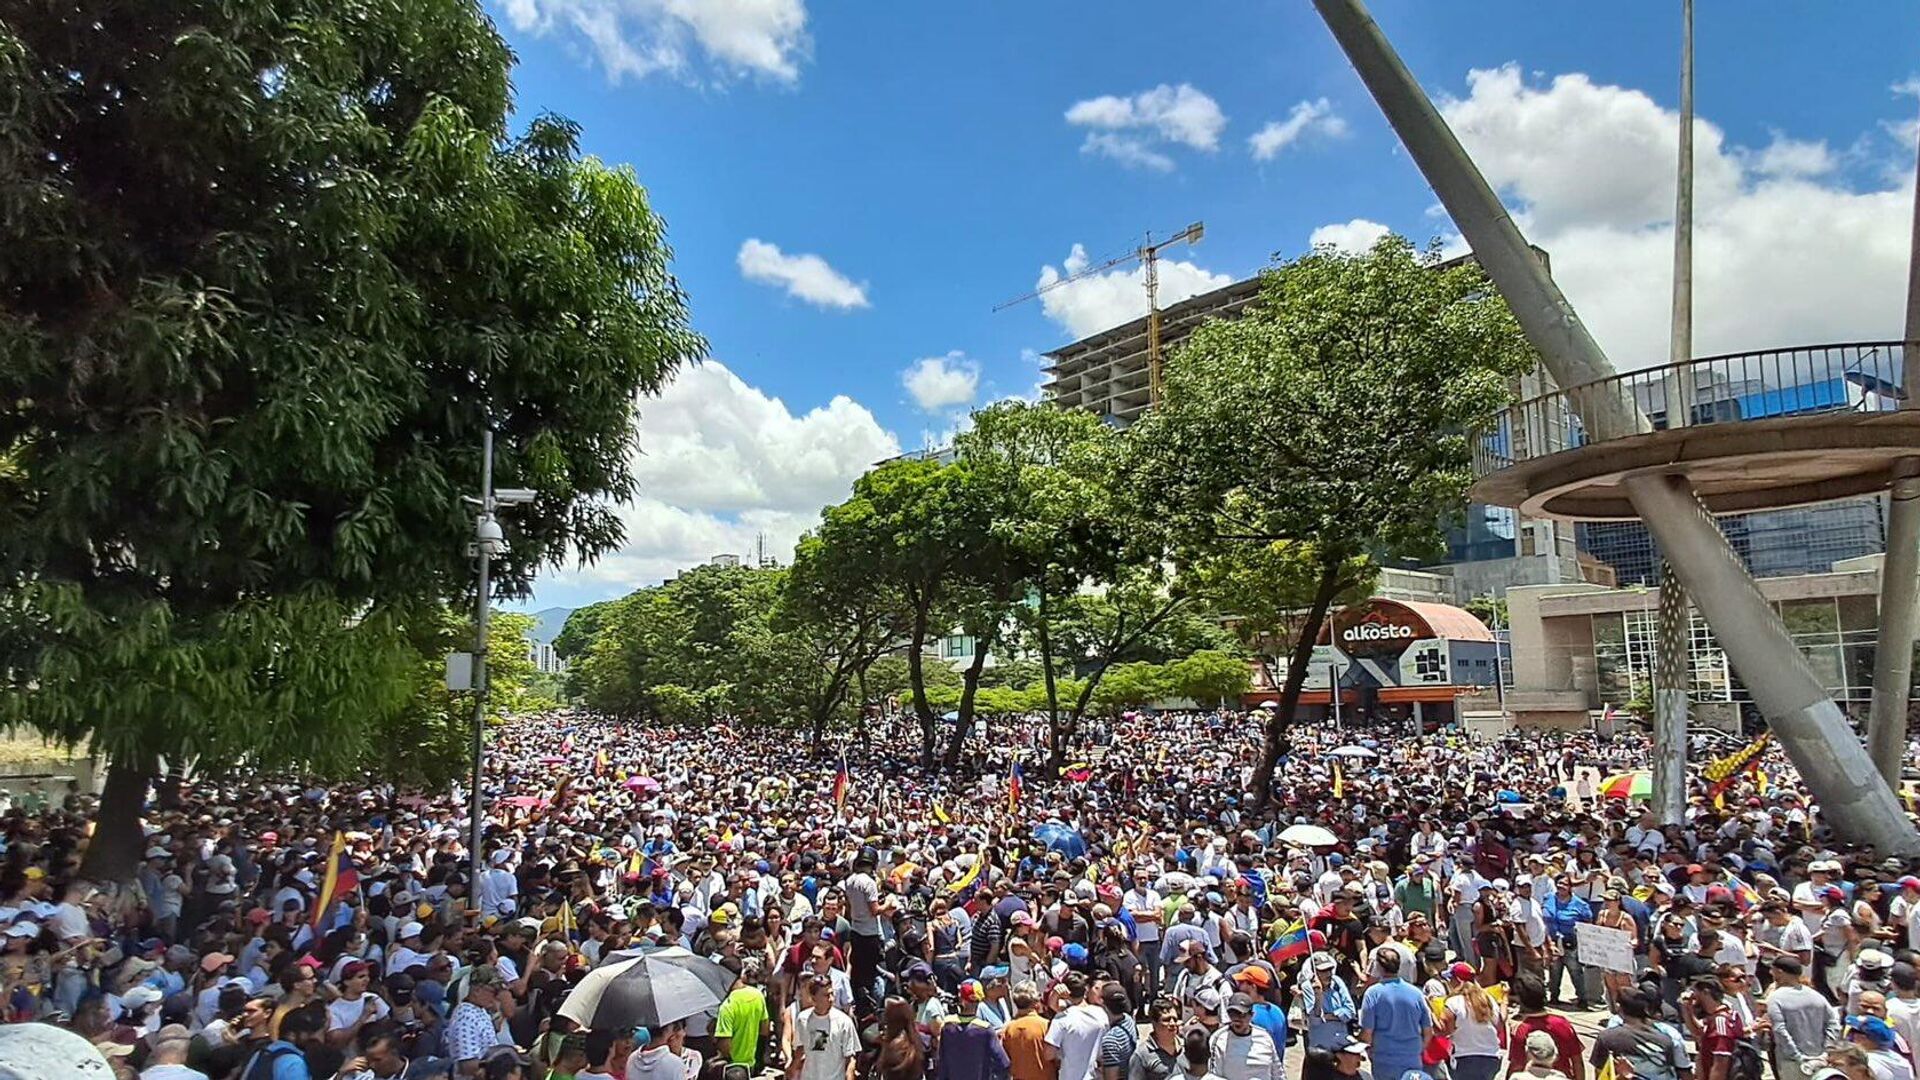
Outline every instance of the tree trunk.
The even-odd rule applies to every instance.
[[[1064,743],[1058,697],[1057,679],[1054,673],[1046,590],[1042,587],[1038,597],[1036,629],[1040,648],[1048,707],[1048,735],[1049,753],[1048,766],[1050,775],[1057,777],[1064,764]]]
[[[1340,591],[1339,560],[1334,560],[1323,568],[1312,604],[1300,629],[1290,657],[1289,666],[1277,708],[1271,711],[1266,721],[1261,759],[1252,779],[1250,796],[1255,809],[1265,808],[1272,799],[1272,781],[1287,733],[1293,720],[1311,659],[1313,647],[1332,601]],[[1338,693],[1338,687],[1330,687],[1330,693]]]
[[[955,728],[950,737],[943,761],[943,767],[948,770],[956,770],[972,719],[976,692],[993,639],[994,634],[990,633],[976,638],[976,652],[963,678],[963,690],[958,706]]]
[[[154,768],[151,762],[130,763],[115,759],[109,766],[99,804],[95,830],[88,844],[79,874],[82,879],[105,882],[131,882],[142,860],[144,838],[141,821]]]
[[[923,669],[923,654],[928,630],[929,614],[924,604],[916,604],[913,617],[910,646],[907,657],[910,683],[915,711],[921,730],[921,757],[923,770],[932,772],[935,750],[935,736],[934,719],[926,699],[925,683]]]

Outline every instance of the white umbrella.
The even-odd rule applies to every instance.
[[[1309,824],[1297,824],[1288,827],[1279,834],[1279,840],[1285,843],[1294,844],[1306,847],[1333,846],[1339,844],[1339,839],[1326,828]]]
[[[1357,745],[1348,745],[1329,751],[1331,755],[1336,756],[1360,758],[1372,758],[1377,756],[1376,752]]]
[[[589,972],[562,1003],[559,1013],[590,1029],[626,1030],[639,1025],[657,1027],[716,1008],[730,990],[735,976],[723,966],[680,947],[650,949],[633,956],[623,952],[618,958]]]

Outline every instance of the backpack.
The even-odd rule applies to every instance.
[[[1764,1056],[1759,1046],[1751,1036],[1743,1035],[1735,1040],[1733,1056],[1728,1069],[1727,1080],[1762,1080]]]

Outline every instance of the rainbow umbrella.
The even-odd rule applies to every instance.
[[[1651,775],[1649,771],[1642,770],[1612,775],[1604,778],[1601,782],[1598,789],[1599,794],[1606,798],[1651,800],[1652,794]]]

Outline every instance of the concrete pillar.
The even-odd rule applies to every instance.
[[[1908,740],[1908,714],[1913,646],[1920,618],[1916,618],[1916,591],[1920,586],[1920,458],[1907,458],[1895,464],[1888,515],[1888,546],[1882,572],[1876,656],[1869,724],[1869,743],[1874,761],[1882,777],[1897,790]],[[1913,368],[1920,359],[1920,193],[1917,189],[1913,223],[1902,364],[1903,408],[1916,408],[1920,381]]]
[[[1670,561],[1662,558],[1654,657],[1654,700],[1652,777],[1653,797],[1652,808],[1663,825],[1685,823],[1687,739],[1691,683],[1690,659],[1691,607]]]
[[[1644,521],[1711,626],[1735,670],[1818,801],[1822,816],[1844,841],[1873,845],[1879,854],[1904,856],[1920,853],[1920,837],[1911,826],[1889,786],[1881,782],[1861,742],[1788,635],[1777,611],[1767,602],[1683,476],[1646,473],[1628,477],[1625,484]]]
[[[1896,463],[1887,516],[1887,548],[1881,571],[1877,640],[1867,740],[1876,770],[1891,788],[1898,790],[1909,740],[1909,703],[1916,624],[1916,585],[1920,585],[1920,459],[1908,458]],[[1905,353],[1920,360],[1920,348]]]
[[[1920,854],[1920,836],[1904,818],[1890,788],[1878,781],[1867,754],[1690,487],[1678,478],[1648,475],[1627,481],[1627,494],[1694,598],[1842,842],[1871,843],[1884,854]],[[1314,0],[1315,6],[1513,312],[1595,442],[1649,430],[1647,419],[1616,382],[1582,389],[1581,385],[1611,378],[1616,371],[1532,251],[1499,200],[1359,0]]]

